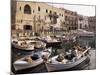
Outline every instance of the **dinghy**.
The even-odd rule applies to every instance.
[[[82,51],[82,55],[81,53],[78,57],[73,58],[72,60],[64,59],[62,59],[64,60],[60,62],[56,60],[58,56],[58,55],[53,57],[50,59],[45,63],[48,71],[50,72],[55,71],[69,70],[72,69],[70,70],[74,69],[78,69],[79,65],[83,63],[85,63],[85,62],[90,60],[88,56],[87,54],[86,56],[86,54],[90,48],[86,49],[83,53]]]

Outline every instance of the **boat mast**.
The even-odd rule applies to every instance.
[[[53,20],[53,0],[52,1],[52,14],[51,23],[53,28],[52,35],[54,35],[54,31]]]

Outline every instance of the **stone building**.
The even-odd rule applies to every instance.
[[[96,32],[96,16],[92,16],[88,17],[88,19],[89,29],[88,30],[92,32]]]
[[[15,29],[15,25],[14,27],[15,22],[16,10],[15,11],[16,7],[16,0],[11,0],[11,25],[12,29]]]
[[[63,10],[50,5],[46,3],[38,2],[33,2],[29,1],[31,2],[25,1],[16,1],[15,3],[17,4],[12,6],[17,6],[16,7],[16,8],[14,7],[13,10],[14,8],[14,12],[11,12],[15,14],[13,18],[12,19],[12,20],[16,20],[12,23],[12,27],[16,28],[14,29],[16,30],[27,31],[31,31],[40,33],[44,31],[46,28],[47,27],[54,26],[52,25],[57,25],[58,21],[57,23],[58,19],[61,23],[64,19],[64,12]]]
[[[78,15],[78,29],[81,29],[88,30],[89,25],[88,24],[88,16]]]
[[[64,8],[65,12],[64,14],[65,16],[65,26],[67,29],[67,31],[74,30],[78,29],[78,17],[77,12],[72,11],[65,9]]]

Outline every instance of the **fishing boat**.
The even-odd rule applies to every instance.
[[[47,46],[45,47],[55,47],[60,45],[61,43],[61,41],[57,41],[55,38],[54,40],[48,41],[46,41]]]
[[[45,43],[41,41],[29,40],[19,40],[17,41],[13,41],[12,44],[13,48],[15,48],[19,50],[20,50],[33,51],[34,49],[45,48],[46,47],[46,43]]]
[[[26,51],[33,51],[34,49],[34,45],[28,45],[24,42],[22,43],[21,44],[21,45],[16,44],[12,43],[12,48],[17,50]]]
[[[46,43],[46,47],[54,47],[59,46],[62,42],[56,39],[57,38],[52,38],[49,36],[42,38],[42,41]]]
[[[27,69],[38,66],[39,64],[43,63],[43,59],[37,54],[32,55],[34,56],[26,56],[17,60],[13,63],[15,71],[18,71]]]
[[[51,72],[56,71],[69,70],[74,70],[79,68],[77,67],[81,67],[83,64],[84,63],[89,63],[89,59],[90,60],[88,56],[87,54],[86,56],[86,54],[90,48],[87,49],[79,55],[71,60],[69,60],[65,58],[61,61],[60,62],[56,60],[58,56],[58,55],[51,58],[45,63],[48,71]]]
[[[47,48],[42,51],[35,52],[31,55],[26,56],[15,61],[13,64],[16,71],[22,70],[30,68],[35,67],[44,62],[43,61],[44,59],[42,58],[44,58],[48,59],[51,54],[51,52],[52,48],[50,47],[51,48]]]

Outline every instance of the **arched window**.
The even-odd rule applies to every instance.
[[[40,11],[40,7],[38,7],[38,11]]]
[[[48,13],[48,10],[46,8],[46,13]]]
[[[82,29],[82,24],[80,24],[80,29]]]
[[[29,5],[25,5],[24,8],[24,13],[27,14],[31,14],[31,7]]]
[[[33,9],[33,14],[35,12]]]
[[[50,15],[52,13],[51,9],[50,11]]]
[[[21,12],[21,7],[19,9]]]

